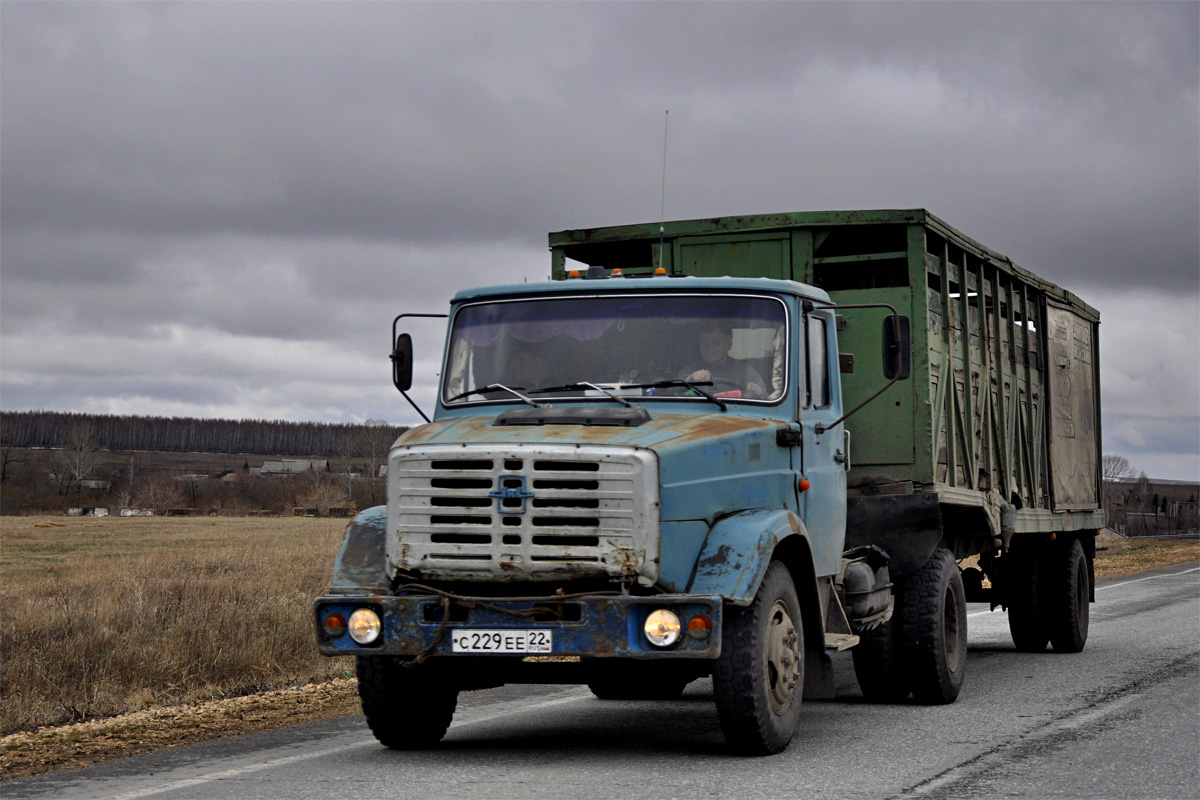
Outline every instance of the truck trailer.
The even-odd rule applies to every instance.
[[[461,690],[515,683],[583,683],[600,699],[669,700],[709,675],[723,734],[735,752],[770,755],[786,747],[797,725],[802,697],[832,697],[832,651],[850,649],[861,690],[870,701],[953,703],[964,684],[968,601],[1005,608],[1017,650],[1080,652],[1087,639],[1096,533],[1102,526],[1097,311],[920,209],[788,213],[568,230],[550,234],[551,281],[463,290],[452,299],[433,417],[399,437],[389,454],[387,505],[363,511],[346,529],[328,592],[314,603],[318,645],[324,655],[355,655],[364,714],[377,739],[392,748],[426,747],[443,738]],[[405,398],[412,385],[412,340],[400,327],[403,313],[392,324],[393,380]]]

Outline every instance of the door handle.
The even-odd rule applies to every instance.
[[[844,429],[844,451],[840,450],[835,453],[833,457],[835,461],[843,465],[843,469],[848,472],[851,468],[850,451],[850,441],[851,435],[849,430]]]

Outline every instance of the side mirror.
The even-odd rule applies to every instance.
[[[883,318],[883,362],[884,378],[902,380],[909,378],[911,369],[911,334],[909,317],[900,315],[889,315]]]
[[[411,335],[403,333],[396,338],[395,347],[390,357],[392,361],[393,371],[393,382],[399,391],[405,392],[411,388],[412,380],[413,356]]]

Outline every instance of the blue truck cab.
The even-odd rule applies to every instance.
[[[439,395],[432,420],[405,433],[389,452],[387,506],[364,511],[350,526],[336,561],[330,592],[316,602],[319,647],[325,655],[356,655],[364,710],[377,737],[391,747],[421,746],[441,738],[450,720],[458,690],[516,682],[587,683],[599,698],[670,698],[695,679],[712,674],[724,733],[734,749],[752,753],[778,752],[791,739],[802,695],[829,696],[831,679],[827,649],[855,644],[854,627],[887,619],[891,609],[885,556],[845,552],[847,442],[838,374],[837,313],[826,292],[792,281],[757,278],[625,277],[595,270],[590,277],[462,291],[452,300]],[[398,387],[409,389],[410,343],[399,336]],[[856,563],[854,597],[845,597],[846,565]]]

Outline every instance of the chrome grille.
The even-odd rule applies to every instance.
[[[389,460],[389,565],[392,571],[406,570],[429,579],[492,580],[553,580],[593,576],[636,577],[646,585],[657,579],[658,553],[658,490],[656,460],[652,452],[633,448],[541,445],[532,447],[422,446],[394,451]]]

